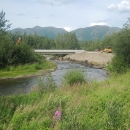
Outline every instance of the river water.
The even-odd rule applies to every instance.
[[[107,72],[106,71],[102,69],[98,69],[87,67],[83,65],[68,62],[58,61],[52,61],[57,63],[57,69],[53,72],[50,73],[50,74],[52,77],[57,86],[58,86],[62,85],[64,78],[65,73],[69,70],[73,68],[80,69],[84,72],[86,79],[90,82],[94,80],[99,81],[100,81],[104,80],[108,78]],[[26,93],[30,92],[34,87],[38,85],[38,81],[39,77],[40,79],[44,76],[35,76],[37,77],[22,78],[14,79],[0,80],[0,96],[15,94]]]

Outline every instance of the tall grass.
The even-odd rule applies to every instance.
[[[115,77],[112,77],[108,80],[101,82],[93,82],[90,84],[75,84],[73,88],[68,85],[66,85],[52,91],[47,91],[41,94],[39,90],[31,92],[31,93],[23,95],[8,96],[0,98],[0,129],[3,130],[129,130],[130,128],[130,81],[129,79],[130,75],[130,71],[125,74],[119,75]],[[58,106],[62,106],[62,115],[61,120],[56,123],[54,121],[53,116]]]
[[[47,61],[45,61],[41,63],[28,64],[15,66],[9,66],[3,69],[0,69],[0,78],[9,77],[22,76],[30,74],[36,74],[40,72],[41,71],[48,69],[56,68],[56,65],[54,63]]]
[[[56,85],[56,84],[53,80],[52,76],[49,74],[45,77],[45,76],[43,77],[39,77],[37,81],[38,81],[38,86],[39,90],[41,93],[46,92],[50,92],[55,90],[57,86]]]
[[[64,78],[65,76],[65,83],[70,85],[74,85],[74,84],[78,83],[82,84],[80,83],[86,82],[85,76],[83,72],[83,70],[74,68],[70,69],[72,70],[69,70],[66,72]]]

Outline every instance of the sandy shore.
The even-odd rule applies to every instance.
[[[112,53],[108,53],[94,52],[88,52],[86,51],[82,53],[70,54],[64,57],[63,56],[63,60],[71,61],[74,62],[81,63],[87,66],[98,68],[105,68],[108,63],[110,62],[114,55]]]

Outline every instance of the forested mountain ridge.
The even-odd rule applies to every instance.
[[[96,38],[99,38],[101,41],[106,35],[111,34],[112,34],[112,33],[120,31],[120,28],[116,27],[102,26],[97,25],[95,26],[83,28],[80,28],[73,31],[74,32],[75,32],[78,39],[79,40],[84,40],[82,41],[86,40],[84,41],[93,40]]]
[[[74,32],[76,35],[79,41],[80,40],[85,41],[92,40],[96,38],[100,39],[101,41],[106,35],[111,34],[115,32],[117,32],[121,29],[117,27],[101,26],[97,25],[97,26],[88,27],[84,28],[80,28],[72,31],[70,32]],[[49,38],[53,38],[55,39],[58,34],[62,34],[67,33],[67,31],[61,28],[49,27],[44,27],[36,26],[32,28],[20,29],[22,28],[17,28],[9,31],[13,33],[17,32],[21,32],[23,34],[25,31],[28,36],[29,34],[32,35],[36,33],[38,35],[43,36],[47,36]]]
[[[26,28],[24,29],[18,28],[8,31],[13,33],[17,32],[21,32],[21,34],[24,34],[25,31],[27,35],[32,35],[36,33],[37,35],[42,36],[46,36],[50,38],[57,38],[55,37],[59,34],[63,34],[67,32],[67,31],[61,28],[49,27],[44,27],[36,26],[32,28]]]

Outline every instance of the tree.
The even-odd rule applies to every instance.
[[[56,40],[56,49],[79,49],[80,48],[79,45],[78,40],[75,33],[66,33],[64,34],[60,35],[62,34],[60,34],[57,36],[55,42]]]
[[[6,31],[9,27],[10,29],[11,24],[7,24],[8,21],[9,23],[9,20],[6,20],[5,17],[5,12],[3,12],[3,9],[0,13],[0,30],[2,31]]]
[[[116,36],[112,39],[116,42],[113,43],[116,43],[112,45],[114,45],[113,48],[113,52],[115,53],[115,57],[113,58],[111,63],[108,67],[108,68],[111,72],[122,73],[127,71],[127,70],[130,66],[130,17],[128,20],[123,26],[122,30],[116,34]]]
[[[113,49],[114,49],[114,53],[117,55],[115,56],[122,57],[126,63],[130,64],[130,19],[128,19],[127,24],[126,22],[123,26],[123,29],[117,34],[116,41],[115,45]]]

